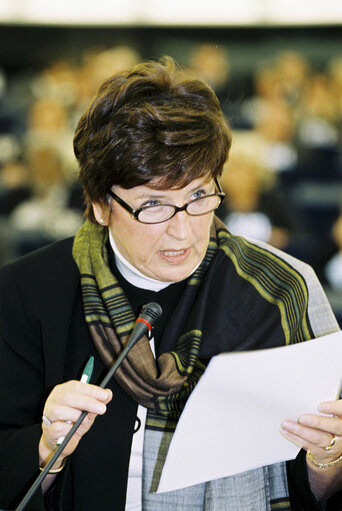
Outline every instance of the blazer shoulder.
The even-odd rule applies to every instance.
[[[78,268],[72,256],[73,237],[59,241],[28,254],[4,266],[0,272],[0,288],[4,294],[14,287],[18,290],[22,300],[30,307],[34,304],[42,310],[48,307],[48,304],[67,301],[73,297],[79,288],[80,282],[80,276]]]
[[[38,282],[42,282],[44,278],[51,276],[55,278],[60,275],[64,275],[72,273],[78,274],[78,268],[72,257],[72,247],[74,238],[67,238],[53,243],[25,255],[11,262],[4,267],[3,271],[7,270],[16,275],[21,280],[32,279],[36,278]]]

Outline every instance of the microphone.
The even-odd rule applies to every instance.
[[[148,333],[151,333],[152,327],[162,314],[162,309],[158,303],[151,302],[143,306],[132,333],[126,345],[111,368],[109,370],[98,387],[105,388],[107,384],[131,349],[142,337]],[[84,419],[88,412],[84,410],[60,445],[56,450],[19,504],[15,511],[23,511],[34,493],[41,484],[56,461]]]
[[[110,369],[105,377],[102,381],[99,386],[103,389],[105,387],[119,366],[130,350],[136,343],[139,340],[146,334],[151,332],[153,326],[156,321],[162,314],[162,309],[160,305],[154,302],[149,303],[144,305],[138,318],[137,318],[135,326],[131,335],[125,347],[119,356],[114,364]]]

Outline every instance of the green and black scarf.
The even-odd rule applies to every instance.
[[[300,273],[279,257],[240,237],[232,236],[216,217],[212,226],[210,240],[205,258],[190,278],[173,316],[172,329],[168,329],[167,335],[176,337],[176,349],[162,354],[155,360],[147,338],[141,339],[132,349],[116,373],[115,378],[123,389],[138,403],[148,408],[148,428],[173,430],[186,401],[201,376],[210,357],[222,351],[257,349],[299,342],[313,337],[307,314],[308,296],[305,282]],[[130,304],[109,267],[107,246],[108,230],[87,220],[75,237],[73,255],[80,271],[85,316],[93,341],[105,364],[110,367],[124,347],[134,327],[136,319]]]

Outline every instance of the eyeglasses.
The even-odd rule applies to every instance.
[[[112,191],[109,191],[109,195],[127,211],[138,221],[145,224],[156,224],[165,222],[169,220],[179,212],[184,211],[191,216],[199,216],[207,214],[217,209],[222,202],[225,195],[217,179],[213,179],[219,191],[217,193],[203,196],[188,202],[181,207],[169,204],[159,204],[148,206],[144,206],[138,209],[134,209],[132,208]]]

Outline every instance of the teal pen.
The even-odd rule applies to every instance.
[[[88,361],[82,373],[82,375],[80,381],[83,383],[89,383],[89,382],[91,378],[94,366],[94,356],[91,356]],[[65,436],[60,436],[57,440],[57,446],[61,445],[64,440]],[[67,422],[71,424],[71,421],[65,421]]]
[[[94,356],[91,356],[88,361],[83,371],[80,381],[84,383],[89,383],[90,380],[92,375],[94,364]]]

